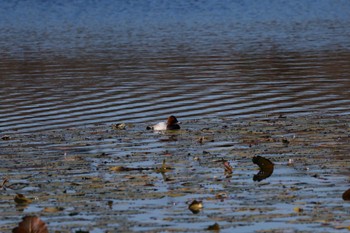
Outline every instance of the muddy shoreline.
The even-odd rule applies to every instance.
[[[145,130],[148,123],[126,124],[125,129],[119,129],[106,124],[25,134],[9,133],[1,136],[0,178],[9,180],[0,191],[0,232],[10,232],[27,215],[38,215],[47,225],[50,232],[202,232],[217,223],[221,232],[239,231],[244,232],[348,232],[350,224],[349,215],[350,202],[342,200],[342,195],[350,186],[350,149],[349,116],[320,116],[311,115],[299,117],[279,116],[245,119],[220,118],[185,121],[179,131],[157,133]],[[271,161],[274,165],[273,173],[260,181],[254,181],[253,177],[259,172],[259,167],[251,161],[254,156],[261,156]],[[19,205],[13,200],[17,192],[32,200],[28,205]],[[194,200],[202,202],[203,206],[196,214],[189,210],[189,206]],[[228,161],[232,168],[232,173],[228,174],[222,161]],[[119,167],[132,169],[124,170]]]

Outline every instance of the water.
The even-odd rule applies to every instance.
[[[350,71],[350,2],[323,0],[317,1],[179,1],[39,1],[0,1],[0,132],[29,132],[102,123],[131,122],[154,122],[165,118],[170,114],[176,115],[181,121],[209,117],[239,117],[286,114],[291,115],[316,114],[350,114],[350,82],[348,78]]]

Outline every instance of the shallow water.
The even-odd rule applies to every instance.
[[[50,230],[73,232],[81,229],[96,233],[117,230],[128,232],[153,231],[202,232],[217,221],[224,232],[238,231],[287,232],[321,232],[328,231],[347,232],[349,203],[341,199],[342,193],[348,189],[350,88],[350,3],[346,1],[272,1],[214,1],[210,0],[190,1],[40,1],[0,1],[0,184],[6,176],[9,180],[9,188],[0,191],[0,231],[8,232],[15,227],[24,215],[35,214],[48,224]],[[165,118],[171,114],[176,115],[183,123],[181,132],[160,134],[144,130],[148,124]],[[251,158],[256,155],[264,156],[276,164],[271,178],[255,183],[252,178],[259,171]],[[164,159],[175,169],[163,175],[152,170],[124,172],[114,172],[109,169],[114,166],[138,167],[160,167]],[[33,200],[32,205],[17,207],[13,200],[14,193],[22,193]],[[195,199],[204,201],[204,208],[197,216],[188,210],[188,204]],[[227,159],[234,168],[232,177],[225,177],[221,159]],[[111,129],[110,123],[127,123],[127,130],[116,131]],[[48,207],[63,207],[60,211],[52,213],[44,210]],[[215,196],[224,191],[228,197],[222,200]],[[283,136],[292,142],[287,146],[280,141]],[[294,211],[295,207],[303,208],[302,212]],[[338,113],[337,118],[327,117]]]
[[[119,231],[126,232],[202,232],[214,223],[218,223],[223,232],[348,232],[349,221],[348,216],[350,202],[342,200],[342,194],[349,189],[349,116],[328,117],[324,116],[282,118],[278,117],[254,118],[241,120],[216,118],[208,120],[185,121],[181,131],[157,133],[145,130],[146,123],[127,125],[126,130],[113,130],[109,124],[93,126],[54,130],[29,134],[13,134],[9,139],[1,140],[0,163],[0,186],[5,177],[9,180],[0,190],[0,232],[10,232],[24,215],[37,215],[47,224],[50,230],[65,233],[83,230],[94,233]],[[257,154],[275,163],[272,174],[259,182],[253,180],[260,168],[251,160]],[[13,198],[18,192],[33,200],[29,205],[16,205]],[[195,215],[187,206],[194,200],[202,200],[204,208]],[[226,174],[223,160],[227,160],[234,169],[231,175]],[[162,172],[153,168],[161,168],[164,159],[169,170]],[[120,166],[142,170],[120,170],[112,169]],[[47,208],[60,208],[56,211],[47,211]],[[283,138],[289,140],[288,144],[282,142]]]
[[[151,122],[163,119],[170,114],[176,114],[182,121],[201,117],[243,117],[286,114],[292,115],[334,113],[350,114],[350,82],[348,76],[350,72],[350,4],[346,1],[263,1],[185,1],[140,1],[106,1],[99,2],[74,1],[63,3],[56,1],[1,1],[0,20],[0,130],[5,133],[13,131],[28,132],[99,123],[132,122]]]

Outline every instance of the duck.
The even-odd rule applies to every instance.
[[[166,122],[160,122],[152,126],[147,126],[146,130],[153,130],[157,131],[168,130],[176,130],[180,129],[180,127],[179,123],[180,123],[175,116],[172,115],[168,117]]]

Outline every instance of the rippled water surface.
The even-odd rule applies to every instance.
[[[202,232],[217,221],[223,232],[263,232],[323,232],[327,231],[348,232],[348,216],[350,203],[344,201],[343,193],[348,189],[349,180],[350,46],[350,2],[346,0],[296,0],[292,1],[258,0],[175,0],[171,1],[151,0],[76,0],[68,1],[46,0],[0,0],[0,232],[9,232],[18,224],[22,216],[35,214],[48,224],[50,231],[70,232],[89,231],[94,233],[120,231],[175,232]],[[182,131],[158,133],[145,130],[148,124],[164,119],[172,113],[182,122]],[[255,156],[261,156],[275,164],[261,182],[252,181],[256,175],[266,174],[253,163]],[[193,214],[187,207],[194,199],[204,201],[204,207],[200,214]],[[34,201],[27,206],[15,206],[14,197],[19,192]],[[111,129],[111,123],[126,123],[126,130]],[[231,173],[227,174],[228,163],[232,164]]]
[[[239,117],[287,114],[295,115],[310,114],[350,114],[350,2],[344,1],[205,1],[39,1],[0,1],[0,127],[2,132],[28,132],[101,123],[132,122],[153,122],[173,114],[182,120],[187,120],[206,117]]]

